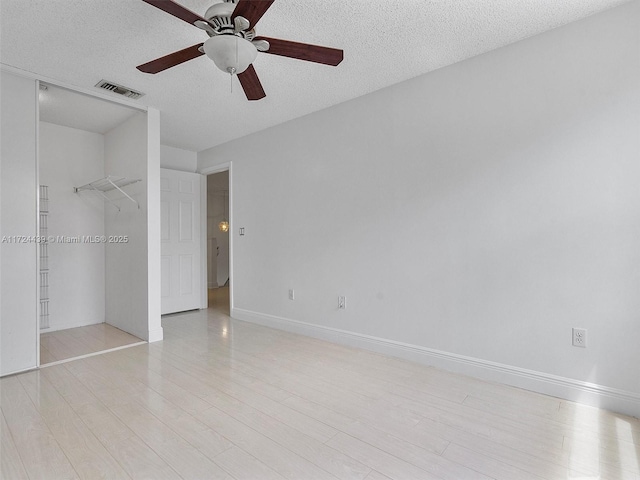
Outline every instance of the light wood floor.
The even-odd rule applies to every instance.
[[[224,288],[208,289],[208,305],[211,309],[215,309],[216,312],[225,314],[229,315],[230,311],[229,304],[229,287],[222,287]]]
[[[40,333],[40,364],[43,365],[58,361],[94,353],[139,342],[141,339],[108,324],[103,323],[57,331]]]
[[[165,340],[1,379],[2,477],[9,479],[109,478],[158,479],[172,478],[254,480],[273,479],[459,480],[474,479],[640,479],[640,421],[631,418],[370,353],[229,319],[224,308],[170,316],[163,320]]]

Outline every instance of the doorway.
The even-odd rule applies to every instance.
[[[146,188],[143,173],[147,161],[146,154],[138,154],[146,145],[147,113],[139,110],[49,84],[40,83],[38,130],[39,235],[42,240],[38,245],[39,287],[39,365],[55,363],[143,342],[141,338],[147,323],[139,328],[136,322],[147,321],[138,314],[132,322],[128,317],[134,307],[121,292],[135,292],[143,283],[134,277],[128,257],[136,258],[147,248],[134,233],[146,225],[144,198]]]
[[[209,308],[214,305],[222,308],[223,304],[228,310],[230,306],[230,234],[230,194],[229,170],[225,170],[207,175],[207,223],[206,260],[208,303]]]

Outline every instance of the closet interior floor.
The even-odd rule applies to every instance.
[[[106,323],[92,325],[50,332],[43,331],[40,336],[40,366],[68,359],[91,354],[115,348],[142,342],[140,338],[134,336]]]

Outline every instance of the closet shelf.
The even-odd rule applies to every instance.
[[[91,190],[104,192],[116,189],[141,181],[138,179],[128,179],[124,177],[117,177],[111,175],[79,187],[74,187],[74,192],[77,193],[81,191]]]
[[[79,187],[74,187],[74,192],[77,193],[84,191],[90,191],[98,193],[106,200],[116,207],[120,212],[120,208],[104,193],[113,190],[117,190],[123,194],[124,196],[137,205],[138,209],[140,208],[139,203],[129,195],[121,188],[142,181],[139,179],[129,179],[125,177],[119,177],[110,175],[103,178],[84,185]]]

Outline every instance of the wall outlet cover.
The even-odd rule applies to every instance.
[[[572,328],[572,345],[576,347],[587,348],[587,330],[582,328]]]

